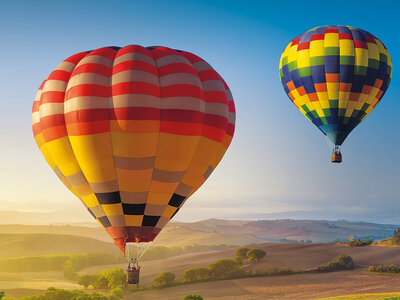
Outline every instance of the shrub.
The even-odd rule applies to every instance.
[[[5,296],[5,292],[4,291],[0,291],[0,300]]]
[[[352,247],[357,247],[366,246],[372,244],[373,241],[371,240],[363,240],[365,241],[358,240],[354,240],[349,242],[346,244]]]
[[[394,264],[388,265],[384,264],[386,265],[370,266],[368,267],[367,271],[370,272],[390,273],[400,273],[400,267]]]
[[[186,295],[183,300],[203,300],[203,297],[201,295],[197,294],[189,294],[191,295]]]
[[[256,248],[249,250],[247,253],[248,261],[252,263],[258,262],[260,260],[265,257],[266,253],[264,250],[257,248]]]
[[[204,280],[209,278],[209,269],[207,268],[193,268],[195,269],[190,269],[183,271],[183,274],[184,280],[189,282],[199,280]]]
[[[241,266],[243,263],[243,258],[240,256],[236,256],[234,259],[234,260],[237,264]]]
[[[246,247],[243,247],[239,248],[236,252],[236,256],[243,257],[241,258],[246,258],[247,253],[250,249]]]
[[[376,267],[374,266],[369,266],[367,270],[369,272],[376,272]]]
[[[168,285],[175,281],[175,274],[171,272],[164,272],[153,278],[153,281],[158,283],[162,286]]]
[[[232,259],[220,259],[215,262],[209,265],[210,274],[214,277],[217,278],[222,278],[229,273],[239,268],[239,265]]]
[[[355,265],[353,260],[351,256],[345,255],[340,255],[337,260],[337,263],[346,269],[354,269]]]

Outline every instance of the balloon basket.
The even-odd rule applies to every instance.
[[[332,163],[341,163],[342,161],[342,154],[341,154],[339,146],[335,146],[332,153],[331,160]]]
[[[126,269],[126,283],[129,284],[139,284],[139,278],[140,270],[132,270],[128,269],[127,271]]]

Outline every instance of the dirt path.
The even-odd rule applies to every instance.
[[[131,300],[149,300],[154,299],[173,300],[182,299],[186,294],[196,293],[200,294],[207,300],[233,300],[288,299],[313,299],[351,294],[366,293],[393,292],[400,292],[400,276],[396,275],[389,275],[369,274],[356,271],[349,271],[320,274],[301,274],[288,276],[251,278],[211,282],[181,286],[159,290],[137,293],[125,298]]]

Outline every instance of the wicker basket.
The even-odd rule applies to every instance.
[[[139,276],[140,270],[133,270],[129,269],[127,270],[126,271],[127,277],[126,283],[129,284],[139,284]]]

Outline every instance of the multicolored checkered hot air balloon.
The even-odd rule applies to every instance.
[[[381,41],[371,34],[363,30],[348,26],[332,25],[317,27],[305,32],[292,40],[286,48],[281,56],[279,69],[281,82],[286,93],[299,110],[335,144],[331,162],[341,162],[340,146],[349,134],[373,109],[377,105],[389,86],[392,72],[392,62],[388,51]]]
[[[132,45],[124,47],[107,47],[76,54],[63,61],[47,78],[40,87],[33,105],[32,116],[35,140],[48,163],[61,180],[82,202],[90,213],[105,229],[124,254],[126,243],[143,243],[152,241],[177,212],[183,204],[205,181],[217,166],[231,142],[235,126],[235,107],[229,88],[219,74],[206,62],[194,54],[164,47],[145,47]]]

